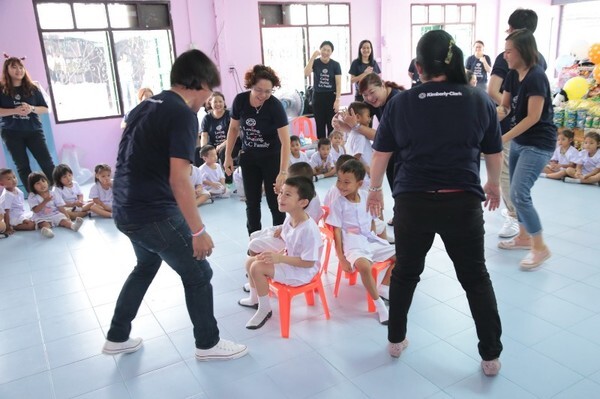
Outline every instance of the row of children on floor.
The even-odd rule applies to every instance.
[[[323,244],[318,225],[323,213],[320,199],[316,193],[312,180],[314,169],[308,162],[296,162],[288,168],[288,178],[278,196],[278,209],[288,214],[282,226],[271,227],[253,233],[250,237],[246,267],[248,281],[243,290],[249,293],[248,297],[238,300],[239,305],[257,310],[245,326],[249,329],[257,329],[263,326],[272,315],[271,305],[269,299],[269,280],[292,286],[308,284],[318,273],[320,266],[320,257]],[[336,251],[340,268],[347,272],[357,270],[368,293],[375,302],[380,324],[388,324],[388,310],[383,299],[389,298],[389,280],[392,266],[375,281],[371,272],[372,264],[395,257],[395,248],[387,240],[385,222],[369,214],[366,204],[368,183],[365,187],[366,170],[362,162],[347,154],[341,154],[335,165],[337,181],[327,193],[322,202],[330,211],[324,222],[333,228]]]
[[[41,172],[32,172],[28,177],[27,185],[29,193],[27,201],[32,212],[25,211],[25,199],[24,194],[18,187],[17,177],[11,169],[0,169],[0,185],[3,189],[0,199],[0,232],[5,238],[17,231],[24,231],[39,230],[44,237],[49,238],[54,237],[53,227],[64,227],[77,232],[83,223],[83,217],[93,214],[108,218],[112,217],[112,192],[111,169],[108,165],[103,164],[95,166],[95,183],[92,187],[89,194],[90,200],[85,201],[80,187],[77,182],[73,180],[73,173],[70,167],[64,163],[56,166],[53,172],[54,187],[52,187],[47,177]]]
[[[566,129],[558,133],[557,147],[551,159],[549,164],[545,167],[541,176],[551,179],[562,180],[569,183],[598,184],[600,181],[600,151],[598,151],[600,144],[600,134],[594,131],[587,132],[584,136],[583,147],[579,152],[574,146],[574,132],[570,130]]]

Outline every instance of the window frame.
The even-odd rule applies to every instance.
[[[52,110],[56,124],[72,123],[88,121],[121,118],[127,113],[124,109],[123,90],[116,60],[116,54],[117,54],[113,32],[122,31],[169,31],[171,51],[173,59],[177,53],[176,49],[172,15],[171,10],[171,5],[169,0],[131,0],[125,1],[111,0],[33,0],[33,5],[37,28],[48,85],[50,98],[52,105]],[[50,71],[48,67],[47,53],[43,37],[44,33],[63,33],[65,32],[106,32],[108,40],[108,46],[111,69],[110,71],[114,77],[118,107],[117,114],[111,115],[63,120],[59,120]],[[37,7],[38,4],[47,4],[49,3],[66,3],[70,5],[74,27],[71,29],[42,29],[39,15]],[[104,28],[78,28],[77,25],[74,7],[75,3],[80,4],[103,5],[106,13],[108,26]],[[141,14],[139,11],[141,5],[157,5],[166,6],[168,19],[168,27],[158,29],[142,26],[140,18]],[[137,26],[125,28],[112,28],[108,6],[110,4],[129,5],[136,7]]]
[[[329,27],[337,27],[348,28],[349,49],[348,69],[353,61],[352,54],[352,6],[350,2],[337,2],[333,3],[324,1],[320,2],[304,2],[300,1],[291,3],[259,1],[257,9],[258,13],[261,55],[261,62],[265,64],[265,54],[263,40],[263,28],[300,28],[305,29],[306,33],[305,43],[303,43],[304,48],[304,64],[299,72],[303,74],[303,69],[308,63],[311,56],[309,47],[310,43],[310,28]],[[283,6],[294,5],[301,5],[305,6],[306,20],[306,24],[270,25],[261,23],[260,12],[260,8],[264,5],[279,5]],[[331,19],[330,5],[346,5],[348,8],[348,24],[310,24],[308,7],[312,5],[323,5],[327,6],[328,18],[329,22]],[[346,92],[342,87],[341,95],[353,95],[353,84],[349,83],[350,90]],[[309,84],[311,77],[307,75],[304,79],[304,90]],[[342,71],[342,76],[344,75],[344,71]]]

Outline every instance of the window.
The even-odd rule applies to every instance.
[[[120,116],[127,112],[137,104],[137,90],[142,87],[150,87],[155,93],[170,86],[169,75],[174,56],[169,6],[167,2],[140,2],[118,3],[113,1],[77,2],[65,0],[61,2],[36,0],[35,5],[55,116],[58,123],[90,119]]]
[[[600,1],[589,1],[585,2],[564,5],[561,15],[558,56],[572,53],[578,59],[587,58],[587,51],[592,44],[600,37]]]
[[[412,52],[413,58],[416,54],[416,48],[421,36],[431,30],[443,29],[453,36],[458,47],[460,47],[466,58],[471,52],[471,48],[474,42],[475,20],[475,12],[476,8],[475,4],[430,4],[428,5],[411,5],[412,47]]]
[[[351,92],[350,77],[345,72],[349,70],[351,61],[350,36],[350,6],[346,3],[324,4],[315,3],[305,4],[282,4],[264,3],[259,6],[263,63],[270,66],[278,73],[283,87],[304,92],[310,80],[304,77],[303,71],[310,57],[323,41],[328,40],[334,44],[334,52],[331,58],[340,63],[342,71],[342,94],[347,94]]]

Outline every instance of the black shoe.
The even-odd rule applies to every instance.
[[[258,307],[258,303],[251,305],[241,303],[241,298],[239,301],[238,299],[238,304],[241,306],[249,308],[256,309],[257,311]]]
[[[272,311],[270,311],[261,322],[257,325],[246,325],[246,328],[249,329],[253,330],[261,328],[266,322],[268,319],[272,317]]]

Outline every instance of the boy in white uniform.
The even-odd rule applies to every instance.
[[[332,201],[329,215],[326,222],[334,228],[335,245],[340,267],[347,272],[357,269],[360,274],[364,286],[375,303],[381,324],[387,324],[389,316],[386,306],[378,291],[378,282],[374,281],[371,272],[373,263],[387,260],[395,256],[395,247],[375,234],[375,219],[366,209],[367,192],[360,189],[366,171],[359,160],[349,160],[343,164],[338,172],[338,179],[336,185],[341,195]],[[380,273],[382,280],[385,273]],[[385,274],[389,274],[389,269]]]
[[[305,152],[301,151],[301,145],[299,137],[291,134],[290,139],[290,154],[289,165],[296,164],[294,163],[304,162],[308,163],[309,161],[308,157]]]
[[[263,326],[272,315],[271,305],[268,294],[269,290],[268,279],[291,286],[299,286],[309,283],[319,271],[320,265],[320,257],[323,244],[318,226],[304,210],[315,195],[315,190],[312,181],[305,177],[299,176],[287,178],[278,197],[278,207],[280,211],[288,214],[283,226],[281,236],[285,244],[285,252],[264,252],[254,257],[249,257],[246,265],[250,286],[250,296],[237,301],[242,306],[258,309],[245,326],[249,329],[257,329]]]
[[[346,151],[344,145],[344,134],[338,130],[334,130],[329,134],[329,138],[331,142],[331,148],[330,152],[332,156],[332,160],[335,164],[340,156],[346,154]]]
[[[314,175],[318,178],[322,178],[334,176],[336,172],[334,163],[332,157],[330,153],[331,149],[331,143],[329,139],[325,138],[318,139],[318,150],[312,155],[310,159],[310,163],[314,170]]]
[[[358,132],[356,128],[352,128],[348,134],[346,145],[347,153],[364,163],[368,168],[370,166],[372,155],[372,144],[366,137]],[[368,126],[371,120],[370,111],[366,104],[359,102],[354,102],[350,104],[349,109],[355,113],[358,123],[362,126]]]
[[[17,177],[11,169],[0,169],[0,184],[5,188],[0,196],[0,205],[3,210],[3,219],[6,225],[5,234],[10,235],[17,231],[28,231],[35,230],[35,223],[29,218],[30,214],[25,212],[24,203],[24,194],[17,186]]]
[[[209,192],[203,188],[202,182],[202,178],[201,173],[198,167],[197,167],[190,163],[190,180],[195,191],[195,196],[196,206],[199,206],[208,201],[211,203],[213,201]]]
[[[204,161],[203,165],[199,167],[203,187],[210,193],[213,198],[227,198],[231,195],[225,183],[225,175],[219,163],[217,162],[218,158],[215,147],[211,145],[205,145],[200,151],[200,155]]]

